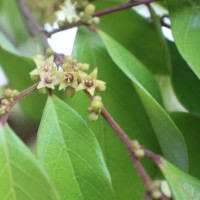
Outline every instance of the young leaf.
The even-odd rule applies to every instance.
[[[7,125],[4,127],[0,126],[0,167],[1,165],[0,174],[0,199],[19,200],[28,200],[26,199],[35,200],[41,199],[44,200],[60,200],[60,199],[56,190],[53,186],[49,178],[43,168],[39,164],[28,148],[23,144],[20,140]]]
[[[200,8],[199,10],[200,5],[200,1],[196,0],[189,0],[185,1],[181,0],[168,0],[169,9],[170,13],[170,17],[172,24],[172,31],[174,38],[176,44],[180,52],[183,57],[187,62],[199,79],[200,77],[200,67],[199,69],[200,62],[200,58],[199,54],[200,50],[200,42],[199,38],[200,32]]]
[[[32,60],[25,57],[13,54],[5,50],[0,46],[0,64],[3,68],[9,81],[10,87],[11,87],[20,91],[25,89],[29,87],[35,83],[30,79],[29,72],[33,70],[35,66],[35,64]],[[36,93],[32,93],[31,95],[26,97],[21,103],[23,109],[24,109],[25,113],[34,118],[40,118],[42,113],[42,109],[43,109],[46,97],[42,95],[40,95]],[[33,104],[34,101],[34,106]]]
[[[98,31],[99,35],[103,41],[110,55],[113,60],[118,66],[129,78],[133,82],[136,89],[141,99],[154,129],[156,135],[161,147],[164,154],[168,160],[182,169],[187,170],[188,162],[187,152],[184,140],[181,133],[175,125],[169,116],[165,111],[160,105],[157,100],[158,98],[158,90],[155,82],[152,75],[144,67],[133,55],[114,40],[107,35],[103,31]]]
[[[169,184],[172,192],[173,198],[175,200],[199,200],[200,198],[200,181],[185,173],[177,168],[167,161],[163,159],[161,159],[161,163],[159,166],[162,172]]]
[[[98,67],[98,79],[105,81],[107,86],[106,91],[100,94],[102,97],[104,106],[105,106],[112,116],[123,129],[128,134],[130,138],[139,140],[144,146],[160,154],[161,151],[151,125],[140,100],[131,82],[119,69],[111,59],[106,50],[106,49],[101,40],[96,33],[90,31],[83,27],[80,27],[78,31],[73,49],[73,55],[82,62],[90,64],[91,71],[96,67]],[[115,193],[115,198],[118,200],[124,199],[122,200],[142,199],[145,192],[144,187],[138,175],[131,162],[127,152],[124,146],[115,133],[105,120],[100,116],[98,120],[95,123],[88,120],[88,122],[99,142],[101,146],[107,166],[111,175],[112,182]],[[72,99],[68,98],[68,103],[81,114],[84,119],[88,119],[89,114],[86,108],[90,105],[88,97],[83,93],[79,91]],[[149,174],[154,178],[157,173],[157,168],[153,165],[145,160],[144,165],[146,169],[148,169]]]
[[[93,133],[85,122],[75,111],[62,101],[54,96],[48,99],[44,112],[39,130],[37,142],[37,149],[36,154],[39,159],[54,182],[63,200],[74,199],[104,199],[108,200],[113,198],[113,194],[109,172],[106,167],[99,145],[95,138]]]

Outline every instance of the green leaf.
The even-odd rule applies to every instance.
[[[13,44],[18,45],[24,42],[25,41],[30,37],[27,31],[18,8],[17,1],[13,0],[8,0],[10,1],[5,0],[1,0],[0,15],[0,19],[1,29],[4,33],[9,39]]]
[[[200,139],[200,118],[191,114],[187,113],[170,113],[170,115],[183,134],[184,137],[187,145],[189,157],[189,174],[199,179],[200,179],[200,172],[199,168],[200,164],[200,155],[199,157],[200,147],[199,143]]]
[[[82,27],[78,30],[72,54],[82,62],[90,64],[91,71],[98,65],[98,79],[106,81],[107,88],[105,92],[101,93],[102,98],[105,106],[112,116],[129,136],[130,138],[137,139],[146,147],[156,152],[160,152],[156,138],[150,123],[144,109],[136,92],[132,85],[131,81],[122,73],[111,59],[98,35]],[[115,198],[118,200],[124,199],[122,200],[142,199],[144,195],[144,187],[140,179],[131,162],[127,152],[124,146],[112,129],[104,119],[101,117],[94,123],[88,120],[88,122],[99,142],[103,151],[106,163],[110,172],[113,186],[115,193]],[[72,99],[68,99],[69,104],[82,115],[84,119],[88,119],[89,112],[88,114],[87,108],[90,104],[89,100],[84,93],[80,92],[75,95]],[[158,171],[152,164],[144,161],[144,165],[153,178]]]
[[[180,52],[183,57],[187,62],[199,79],[200,77],[200,67],[199,69],[200,62],[200,58],[199,54],[200,50],[200,42],[199,38],[200,32],[200,8],[199,10],[200,5],[200,1],[196,0],[168,0],[169,9],[170,13],[170,17],[172,24],[172,31],[174,38],[176,44]]]
[[[8,77],[9,83],[11,87],[20,91],[25,89],[29,87],[35,83],[30,79],[29,72],[31,71],[36,67],[35,64],[32,60],[25,57],[16,55],[9,52],[0,47],[0,64],[5,72],[7,77]],[[26,114],[33,118],[40,118],[42,113],[42,109],[43,109],[46,97],[36,92],[34,92],[28,96],[23,100],[21,102],[22,107]]]
[[[43,168],[39,164],[38,162],[30,151],[20,140],[7,125],[4,127],[0,126],[0,164],[1,168],[0,173],[0,199],[19,200],[28,200],[26,199],[36,200],[40,199],[45,200],[58,200],[60,199],[56,190],[53,186],[49,178]]]
[[[144,89],[151,95],[162,105],[162,101],[158,87],[155,80],[154,79],[153,75],[146,69],[142,63],[127,50],[113,39],[103,32],[102,31],[98,31],[99,36],[100,36],[104,43],[108,51],[108,52],[112,59],[128,77],[130,79],[142,88]]]
[[[200,199],[200,181],[185,173],[180,170],[167,161],[163,159],[161,159],[161,163],[159,166],[162,172],[169,184],[173,195],[173,199],[176,200],[196,200]]]
[[[132,53],[147,67],[154,73],[159,74],[165,74],[169,72],[168,68],[169,68],[167,47],[165,43],[165,40],[157,30],[153,23],[149,23],[149,20],[144,18],[138,14],[131,8],[123,11],[117,12],[107,15],[101,17],[101,23],[97,27],[108,34],[127,49]],[[105,8],[113,7],[113,2],[109,1],[106,2],[98,1],[95,3],[97,10],[101,10]],[[149,53],[153,51],[155,53]]]
[[[152,75],[144,67],[133,55],[114,40],[107,35],[101,31],[97,31],[99,35],[103,41],[110,55],[113,60],[118,66],[127,76],[133,82],[136,89],[142,101],[148,116],[150,120],[158,140],[163,152],[167,159],[177,166],[182,169],[187,170],[188,162],[187,152],[184,140],[181,133],[172,120],[162,107],[160,106],[159,101],[160,100],[159,95],[158,89]]]
[[[196,114],[200,115],[200,81],[198,78],[183,59],[182,58],[176,48],[173,44],[170,44],[172,63],[173,68],[172,69],[172,82],[175,94],[182,105],[189,111],[195,114]]]
[[[93,133],[83,119],[71,108],[65,103],[54,96],[48,99],[44,112],[38,134],[36,155],[43,165],[54,182],[63,200],[72,199],[105,199],[107,200],[112,199],[113,195],[110,176],[106,166],[98,143]]]

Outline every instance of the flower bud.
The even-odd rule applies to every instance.
[[[73,88],[69,86],[69,87],[66,88],[65,92],[67,97],[73,97],[75,93],[75,88]]]
[[[102,108],[103,108],[103,104],[101,100],[93,100],[91,104],[91,107],[94,112],[99,113],[100,113]]]
[[[140,145],[138,141],[136,140],[132,140],[131,143],[131,149],[134,153],[134,151],[140,149],[141,146]]]
[[[38,90],[40,92],[38,93],[45,94],[47,93],[47,89],[46,88],[42,88]]]
[[[151,190],[156,190],[160,189],[161,183],[161,181],[159,180],[154,180],[151,185]]]
[[[5,88],[4,95],[5,98],[9,98],[13,97],[13,93],[11,89],[7,88],[6,90]]]
[[[12,92],[14,97],[20,96],[18,95],[20,94],[18,90],[13,90]]]
[[[31,80],[35,81],[39,80],[39,76],[37,75],[30,75]]]
[[[93,20],[94,19],[90,18],[85,22],[91,25],[92,23],[93,25]]]
[[[161,187],[160,185],[161,191],[166,197],[171,198],[172,195],[168,184],[164,179],[162,182],[161,180]]]
[[[99,24],[100,22],[100,18],[98,17],[93,17],[93,21],[95,24]]]
[[[80,12],[79,14],[80,18],[82,18],[86,15],[85,14],[84,12]]]
[[[138,149],[134,151],[134,155],[138,158],[143,158],[145,154],[145,151],[142,149]]]
[[[90,67],[89,64],[81,64],[80,66],[80,70],[85,71],[87,71],[89,68]]]
[[[85,9],[85,14],[88,16],[92,16],[94,14],[95,10],[95,6],[92,4],[88,4]]]
[[[7,105],[10,103],[8,99],[2,99],[1,101],[1,105],[5,106],[4,105],[6,106]]]
[[[97,100],[101,101],[102,99],[102,97],[100,96],[95,96],[93,100]]]
[[[92,121],[96,121],[98,118],[98,114],[97,114],[93,112],[91,114],[90,112],[89,119]]]
[[[106,83],[102,81],[97,80],[96,82],[96,86],[95,87],[98,92],[102,92],[106,90],[106,84],[105,86]]]
[[[156,190],[152,191],[151,195],[153,199],[160,199],[162,195],[160,191],[161,190]]]

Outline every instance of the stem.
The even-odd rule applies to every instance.
[[[163,164],[162,163],[160,155],[158,155],[146,149],[144,149],[145,153],[145,157],[152,161],[157,165]]]
[[[31,14],[31,13],[27,8],[25,1],[26,0],[17,0],[17,3],[23,19],[29,33],[32,37],[37,36],[35,35],[40,34],[44,44],[45,48],[50,48],[49,43],[48,43],[46,35],[45,35],[43,27],[35,20]]]
[[[101,114],[108,123],[112,128],[116,134],[122,142],[124,145],[128,153],[135,168],[137,172],[141,178],[142,181],[147,191],[150,191],[151,179],[141,164],[139,160],[134,154],[131,149],[131,140],[112,117],[106,109],[105,107],[101,109]],[[93,100],[94,97],[86,90],[85,91],[86,95],[88,96],[90,100]]]
[[[26,96],[30,94],[35,90],[37,89],[37,87],[38,83],[37,83],[32,86],[20,92],[20,93],[17,98],[8,105],[6,109],[6,113],[1,117],[0,123],[3,127],[6,123],[9,115],[9,113],[14,106],[21,100]]]
[[[117,123],[108,112],[105,108],[102,108],[102,109],[101,113],[104,118],[112,128],[115,132],[116,134],[120,139],[124,145],[128,152],[134,166],[136,170],[140,176],[142,181],[143,182],[146,189],[148,191],[150,190],[151,180],[149,176],[141,164],[139,160],[140,159],[137,159],[131,149],[131,141],[129,137],[126,134],[120,127]]]
[[[144,198],[144,200],[151,200],[151,194],[148,192],[146,192]]]
[[[112,7],[99,11],[98,11],[92,16],[94,17],[98,17],[109,14],[115,12],[119,11],[133,7],[140,5],[154,2],[160,0],[142,0],[138,1],[131,1],[118,5]],[[46,32],[46,36],[49,37],[53,34],[62,31],[67,30],[71,28],[77,27],[83,25],[84,25],[88,26],[89,25],[81,21],[79,21],[77,22],[63,26],[50,32]]]
[[[126,3],[120,5],[114,6],[110,8],[105,9],[101,11],[96,12],[93,16],[96,17],[94,16],[99,16],[97,17],[101,16],[115,12],[123,10],[129,8],[144,4],[145,4],[149,3],[148,4],[159,0],[140,0],[138,1],[130,1]]]

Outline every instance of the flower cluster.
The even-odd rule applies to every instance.
[[[81,21],[87,24],[99,23],[100,21],[99,17],[93,17],[93,15],[95,12],[95,8],[94,4],[90,3],[90,1],[86,0],[66,0],[63,5],[60,6],[60,10],[56,12],[57,18],[63,17],[63,20],[58,21],[58,25],[61,26],[62,26],[68,23],[73,23],[79,21]]]
[[[6,113],[6,109],[8,105],[12,102],[18,97],[19,93],[17,90],[5,89],[4,94],[3,92],[3,96],[4,97],[0,98],[0,116],[5,114]]]
[[[30,72],[30,76],[32,80],[39,80],[37,87],[40,92],[44,93],[48,89],[54,90],[58,84],[59,90],[64,90],[67,96],[70,97],[74,95],[76,91],[86,90],[90,95],[94,95],[95,91],[100,92],[104,91],[106,88],[106,83],[103,81],[97,79],[98,71],[96,67],[91,73],[87,73],[90,66],[87,64],[79,62],[75,59],[70,56],[63,56],[61,61],[56,60],[57,56],[52,55],[44,56],[39,55],[33,58],[36,64],[37,68]],[[95,120],[97,119],[103,104],[100,97],[95,97],[91,104],[90,115],[90,119]]]

